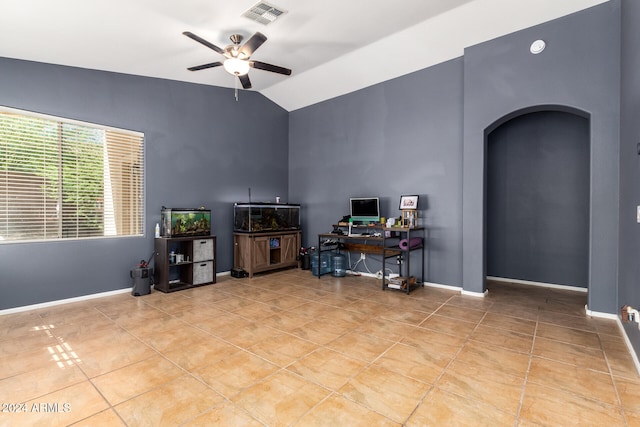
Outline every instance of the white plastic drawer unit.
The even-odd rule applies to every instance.
[[[193,285],[198,285],[213,282],[213,261],[204,261],[200,262],[194,263],[193,268]]]
[[[200,261],[209,261],[214,259],[213,251],[213,239],[198,239],[193,241],[193,262],[196,263]]]

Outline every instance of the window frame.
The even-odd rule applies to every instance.
[[[110,145],[107,137],[109,133],[138,138],[139,148],[133,148],[129,153],[140,163],[132,162],[129,167],[142,169],[138,175],[131,173],[125,178],[142,181],[129,187],[119,186],[120,197],[124,197],[125,188],[134,189],[134,196],[140,200],[136,203],[137,212],[129,217],[139,224],[127,233],[106,234],[106,215],[102,215],[102,235],[79,236],[77,232],[75,236],[66,237],[59,233],[57,237],[48,237],[44,235],[40,238],[0,239],[0,245],[27,243],[72,241],[76,240],[144,237],[146,228],[146,138],[143,132],[63,117],[0,105],[0,114],[5,113],[54,122],[57,126],[71,125],[105,132],[105,137],[103,143],[103,149],[107,151],[115,146]],[[106,191],[104,188],[113,183],[103,175],[103,196]],[[64,229],[64,212],[60,210],[60,217],[57,221]],[[118,215],[114,208],[114,224]],[[63,163],[58,163],[59,174],[63,165]],[[111,158],[106,155],[107,163],[111,162]],[[43,216],[41,223],[44,227],[45,220]],[[111,167],[103,165],[103,173],[105,168]],[[105,203],[104,197],[102,203],[103,207]],[[0,206],[1,211],[6,206]],[[6,204],[7,210],[10,205]],[[0,170],[0,174],[5,172]],[[60,199],[63,194],[59,194]],[[126,208],[121,206],[121,210]]]

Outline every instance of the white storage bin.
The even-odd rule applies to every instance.
[[[193,241],[193,262],[205,261],[209,261],[213,259],[213,239],[198,239]]]
[[[204,262],[195,262],[193,265],[193,285],[196,285],[213,282],[213,261],[206,261]]]

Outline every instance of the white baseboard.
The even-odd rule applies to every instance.
[[[594,317],[616,320],[616,322],[624,338],[625,343],[634,363],[634,364],[639,375],[640,375],[640,362],[636,353],[629,339],[626,331],[622,324],[620,317],[616,314],[606,313],[602,312],[598,312],[589,310],[587,305],[585,305],[585,311],[587,315]]]
[[[429,287],[445,289],[459,292],[462,291],[462,288],[458,286],[448,285],[430,282],[423,282],[425,286]]]
[[[31,310],[45,308],[65,304],[82,301],[100,298],[125,293],[131,293],[132,288],[124,288],[117,290],[93,294],[65,299],[18,307],[8,309],[0,310],[0,316],[4,315],[17,313]]]
[[[531,281],[516,279],[506,278],[491,276],[486,276],[487,280],[490,280],[500,282],[507,282],[526,285],[535,286],[546,287],[558,289],[570,290],[578,292],[582,292],[587,293],[588,289],[586,288],[574,286],[548,283]]]
[[[614,319],[619,320],[619,318],[617,314],[606,313],[602,312],[593,311],[589,310],[587,305],[585,305],[585,313],[589,316],[601,318],[611,319],[614,320]]]
[[[468,291],[463,289],[462,291],[461,289],[461,295],[476,297],[480,298],[484,298],[488,294],[488,290],[486,290],[483,292],[478,292]]]
[[[132,287],[128,288],[125,288],[116,290],[93,294],[65,299],[52,301],[36,304],[0,310],[0,316],[4,315],[17,313],[31,310],[44,308],[76,302],[100,298],[125,293],[132,293]],[[228,272],[216,273],[216,277],[230,275],[230,271],[226,271]]]
[[[458,292],[462,295],[477,297],[483,298],[488,294],[488,289],[483,292],[477,292],[467,291],[462,288],[463,287],[435,283],[429,282],[423,282],[425,286],[430,287],[450,290]]]
[[[640,362],[634,348],[633,347],[631,343],[619,317],[615,316],[619,327],[623,334],[623,336],[629,352],[631,355],[638,373],[640,376]]]

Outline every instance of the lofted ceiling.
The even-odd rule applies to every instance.
[[[290,111],[421,69],[463,55],[463,48],[599,4],[606,0],[374,0],[267,0],[273,5],[288,12],[266,26],[242,16],[257,0],[0,0],[0,57],[5,57],[234,88],[237,80],[221,67],[192,72],[187,67],[222,60],[221,55],[182,35],[187,30],[222,48],[230,44],[229,35],[238,33],[247,39],[258,30],[269,38],[253,55],[252,59],[293,69],[292,76],[286,76],[255,69],[249,71],[253,89]]]

